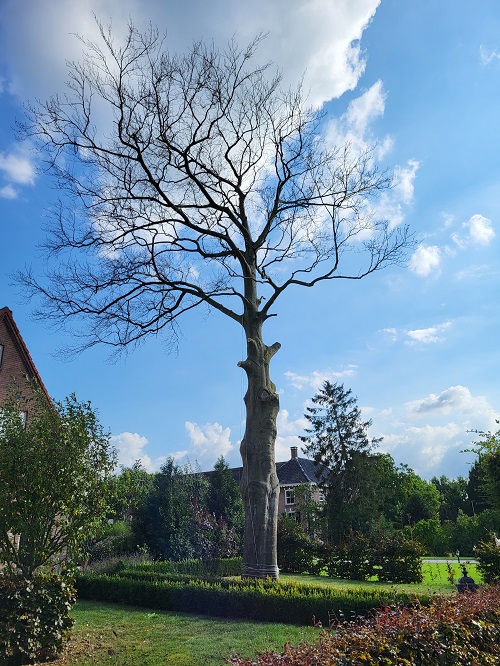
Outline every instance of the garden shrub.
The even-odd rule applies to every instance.
[[[370,554],[374,572],[380,582],[405,583],[420,583],[423,579],[422,562],[421,557],[425,552],[424,548],[418,541],[408,540],[401,534],[396,534],[391,537],[380,540],[378,544],[374,544]]]
[[[373,575],[373,569],[370,559],[371,545],[368,537],[356,532],[352,532],[346,541],[341,544],[332,547],[327,565],[328,575],[332,577],[341,578],[349,580],[366,580]]]
[[[483,579],[486,583],[500,583],[500,547],[496,546],[496,544],[491,542],[480,542],[475,550],[475,557],[477,558],[478,562],[477,568],[482,575]]]
[[[42,662],[54,658],[61,650],[74,621],[68,616],[76,598],[73,582],[61,576],[50,574],[38,574],[30,580],[17,576],[0,576],[0,664],[7,666],[17,666],[34,660]]]
[[[328,631],[322,633],[319,641],[302,643],[297,646],[285,645],[281,654],[273,651],[263,653],[253,660],[234,657],[229,662],[234,666],[280,666],[304,664],[327,666],[338,666],[342,664],[363,664],[367,666],[385,665],[456,666],[493,666],[499,663],[500,653],[500,588],[491,586],[477,593],[437,597],[426,607],[419,604],[408,606],[389,606],[375,613],[370,618],[359,618],[354,621],[337,623]]]
[[[114,576],[86,574],[77,576],[78,594],[80,598],[113,602],[173,611],[294,624],[309,625],[313,617],[327,624],[333,614],[349,617],[365,614],[376,607],[395,601],[394,593],[368,589],[340,589],[269,580],[231,580],[227,579],[209,580],[180,579],[170,580],[162,578],[165,574],[143,573],[126,570]],[[396,599],[407,601],[409,596],[401,593]],[[426,602],[427,598],[424,594],[421,602]]]
[[[278,524],[277,544],[278,564],[281,571],[292,573],[303,573],[309,570],[313,556],[313,547],[303,528],[299,523],[292,519],[282,515],[279,517]]]
[[[396,534],[370,538],[358,533],[352,532],[344,543],[331,548],[327,557],[326,568],[330,576],[350,580],[367,580],[376,576],[380,582],[407,583],[421,582],[423,578],[421,557],[424,553],[424,549],[419,542],[406,539],[403,534]]]
[[[448,535],[438,519],[424,519],[416,523],[411,530],[411,540],[415,540],[422,544],[425,550],[425,555],[442,556],[446,556],[450,551]]]

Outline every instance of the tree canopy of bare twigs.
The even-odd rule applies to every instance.
[[[54,267],[45,280],[26,271],[21,279],[29,290],[42,297],[41,316],[62,321],[83,321],[79,349],[101,343],[120,349],[156,333],[175,341],[179,317],[202,304],[226,315],[245,329],[248,357],[239,363],[248,376],[247,426],[242,446],[246,519],[244,575],[277,575],[275,552],[278,485],[273,465],[278,397],[269,376],[269,361],[280,346],[263,344],[262,324],[274,314],[279,296],[292,285],[310,287],[324,280],[359,279],[401,259],[409,242],[407,231],[370,214],[369,200],[391,184],[388,175],[378,172],[369,150],[359,154],[348,145],[330,147],[320,135],[322,114],[306,107],[300,90],[281,91],[279,77],[270,67],[253,64],[260,37],[243,50],[231,42],[223,52],[198,42],[183,56],[170,54],[154,28],[143,34],[130,25],[126,41],[117,45],[110,30],[101,27],[101,44],[85,42],[86,54],[81,62],[71,63],[67,93],[32,107],[22,132],[37,139],[47,159],[47,167],[66,194],[55,209],[46,249]]]

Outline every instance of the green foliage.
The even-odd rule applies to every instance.
[[[154,475],[152,486],[139,507],[132,523],[135,543],[141,546],[145,545],[155,558],[172,560],[188,559],[196,557],[195,533],[196,527],[195,513],[199,507],[204,505],[208,482],[202,474],[194,474],[192,468],[188,465],[181,467],[174,462],[173,458],[169,458],[158,473]]]
[[[281,570],[291,573],[301,573],[309,570],[313,553],[313,548],[311,543],[304,530],[299,523],[283,514],[278,521],[278,535],[277,539],[278,557],[278,565]]]
[[[441,556],[445,556],[451,551],[449,543],[449,538],[440,521],[436,519],[421,520],[414,525],[410,532],[413,539],[419,542],[422,546],[426,555]]]
[[[31,660],[45,661],[54,657],[61,651],[73,622],[68,614],[75,601],[75,591],[71,581],[61,576],[39,574],[29,580],[21,576],[0,576],[0,664],[7,666],[16,666],[27,663]]]
[[[89,403],[79,403],[73,394],[62,403],[49,404],[40,390],[35,389],[30,410],[30,417],[25,428],[21,422],[15,400],[9,401],[0,414],[0,560],[12,575],[21,572],[29,580],[40,567],[51,564],[56,558],[70,566],[81,554],[90,537],[97,533],[104,520],[108,509],[109,487],[107,480],[114,465],[113,455],[108,439]],[[22,535],[19,540],[11,535]]]
[[[477,567],[482,576],[484,581],[488,583],[500,583],[500,548],[492,539],[487,542],[483,541],[479,543],[475,550],[475,556],[478,561]]]
[[[232,475],[230,470],[222,454],[216,462],[214,466],[214,470],[208,475],[208,487],[206,501],[206,509],[208,513],[212,514],[218,519],[223,519],[230,528],[235,528],[241,532],[243,527],[244,513],[243,504],[239,487]]]
[[[439,515],[441,522],[448,520],[456,520],[459,510],[469,515],[473,513],[467,490],[468,482],[464,477],[459,476],[455,479],[449,479],[443,475],[439,477],[432,477],[431,482],[441,495],[441,504],[439,508]]]
[[[493,433],[489,432],[475,431],[481,438],[473,444],[471,451],[478,455],[478,464],[481,469],[480,477],[480,481],[483,485],[483,489],[491,505],[495,509],[500,510],[500,429]]]
[[[229,661],[234,666],[276,666],[283,664],[334,666],[342,664],[363,664],[367,666],[385,666],[417,664],[421,666],[469,666],[473,665],[494,666],[500,657],[500,590],[497,586],[476,593],[433,598],[428,608],[417,603],[408,606],[392,605],[382,609],[369,618],[346,622],[335,623],[331,631],[322,633],[320,641],[303,642],[298,646],[285,645],[281,653],[268,652],[261,654],[255,661],[236,657]]]
[[[389,603],[393,598],[393,593],[369,589],[341,589],[323,586],[300,585],[299,583],[249,579],[241,580],[232,579],[204,580],[186,577],[180,578],[176,573],[170,581],[163,573],[155,575],[144,570],[142,575],[136,570],[125,569],[114,575],[104,575],[80,574],[77,579],[78,594],[80,598],[109,601],[151,608],[220,616],[307,625],[313,617],[327,624],[331,611],[340,612],[347,617],[368,613],[381,603]],[[406,602],[409,596],[402,594],[397,597]]]
[[[328,575],[332,577],[342,578],[349,580],[366,580],[374,575],[373,564],[370,560],[371,551],[369,538],[361,534],[353,532],[349,536],[347,540],[331,549],[329,558],[327,562],[327,567]]]
[[[135,546],[132,532],[130,524],[123,521],[116,521],[107,525],[96,541],[89,549],[90,553],[90,561],[100,560],[115,556],[133,552]]]
[[[397,534],[391,538],[383,539],[373,544],[373,552],[372,556],[375,570],[379,582],[405,583],[418,583],[423,580],[422,563],[421,557],[424,553],[424,549],[421,544],[415,541],[405,539],[403,535]]]
[[[146,498],[152,487],[154,476],[146,471],[137,460],[131,467],[127,468],[122,466],[120,474],[116,476],[111,477],[110,481],[112,492],[112,509],[117,519],[131,522],[137,515],[139,508]]]
[[[326,566],[329,576],[351,580],[366,580],[376,577],[381,582],[406,583],[421,582],[423,577],[421,557],[424,548],[417,542],[406,539],[402,534],[384,535],[378,535],[371,538],[358,533],[351,533],[346,541],[332,548],[327,557]]]
[[[371,425],[371,421],[362,422],[361,413],[356,404],[357,399],[351,396],[351,389],[345,390],[343,384],[333,384],[327,380],[319,391],[312,399],[313,404],[318,406],[308,407],[305,417],[311,425],[306,431],[308,435],[300,438],[305,444],[304,450],[309,454],[313,456],[315,461],[327,466],[337,475],[350,459],[353,452],[367,452],[381,441],[375,439],[369,440],[366,431]]]

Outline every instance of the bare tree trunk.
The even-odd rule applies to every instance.
[[[247,338],[247,359],[238,364],[247,372],[248,388],[244,399],[246,406],[246,425],[244,437],[240,448],[243,464],[241,487],[245,513],[243,567],[242,577],[270,578],[279,578],[277,562],[277,530],[279,486],[275,462],[275,444],[277,429],[276,422],[279,410],[279,401],[275,385],[270,381],[269,368],[271,359],[280,348],[280,344],[276,343],[270,347],[265,345],[262,338],[262,318],[257,309],[250,308],[245,312],[244,325]]]

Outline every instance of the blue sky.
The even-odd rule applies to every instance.
[[[381,448],[425,477],[466,475],[471,456],[459,452],[473,441],[468,429],[496,429],[495,419],[500,418],[499,348],[500,238],[500,8],[496,0],[296,0],[214,1],[93,0],[0,0],[0,307],[10,307],[50,394],[59,399],[74,391],[80,399],[91,400],[112,435],[123,465],[140,458],[149,470],[157,469],[169,454],[210,469],[221,452],[234,465],[239,464],[238,444],[243,432],[245,379],[237,364],[245,355],[243,334],[234,323],[217,314],[192,313],[184,320],[178,354],[168,356],[160,338],[110,364],[107,349],[95,348],[68,362],[56,354],[68,336],[30,319],[35,303],[26,303],[10,275],[28,264],[41,276],[45,267],[36,246],[43,240],[48,208],[58,195],[54,182],[37,170],[41,160],[31,145],[17,143],[12,126],[23,117],[23,103],[64,91],[67,60],[79,59],[81,46],[74,33],[96,37],[93,13],[121,34],[130,16],[139,27],[150,21],[167,31],[168,46],[176,52],[200,37],[222,44],[233,35],[244,44],[260,31],[269,33],[258,54],[282,69],[285,82],[293,85],[302,75],[312,104],[326,109],[325,138],[347,139],[358,145],[376,143],[381,166],[392,169],[394,188],[376,205],[392,222],[409,224],[418,242],[405,267],[387,269],[360,282],[325,284],[312,290],[291,292],[279,303],[278,316],[268,322],[265,342],[283,344],[270,369],[281,398],[276,458],[285,461],[304,427],[303,409],[325,379],[343,382],[357,397],[365,418],[373,419],[371,435],[384,437]]]

